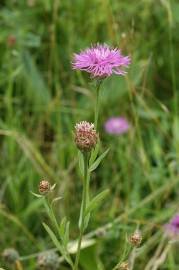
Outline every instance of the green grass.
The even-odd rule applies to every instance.
[[[35,269],[35,258],[24,257],[53,247],[41,223],[48,220],[40,200],[34,198],[30,191],[36,192],[40,179],[44,177],[57,184],[56,195],[64,197],[55,207],[59,219],[67,215],[71,222],[71,239],[76,239],[78,232],[77,224],[81,197],[82,181],[78,167],[77,152],[73,140],[73,126],[79,120],[93,121],[95,93],[91,82],[86,74],[75,72],[71,69],[71,61],[73,53],[98,42],[104,42],[121,48],[123,53],[131,55],[132,61],[128,75],[124,78],[116,76],[107,79],[102,86],[100,117],[100,134],[103,151],[110,146],[110,153],[93,175],[91,183],[92,195],[106,188],[110,188],[110,194],[101,208],[94,213],[88,229],[89,237],[96,238],[95,229],[103,227],[105,234],[98,230],[96,244],[83,251],[81,259],[82,270],[103,270],[112,269],[119,259],[123,251],[125,238],[139,226],[143,234],[143,244],[136,259],[134,269],[145,270],[159,269],[166,270],[177,270],[179,266],[177,255],[177,247],[174,243],[169,250],[165,259],[158,268],[146,268],[151,259],[156,266],[160,255],[155,257],[158,247],[162,246],[162,252],[167,246],[167,241],[162,242],[164,232],[162,226],[178,211],[179,147],[178,85],[179,55],[178,51],[179,33],[179,5],[177,0],[140,0],[128,0],[122,1],[110,0],[72,1],[44,0],[34,1],[34,6],[30,7],[25,0],[17,1],[8,0],[0,2],[0,60],[1,64],[0,75],[0,172],[0,253],[5,248],[14,246],[24,258],[22,262],[25,270]],[[127,117],[131,123],[131,129],[128,134],[118,137],[110,136],[103,131],[103,124],[107,118],[116,115],[122,115]],[[16,36],[16,44],[10,47],[6,41],[10,35]],[[64,263],[60,269],[68,269]]]

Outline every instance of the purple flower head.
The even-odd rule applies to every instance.
[[[73,69],[85,71],[89,73],[90,73],[93,78],[101,78],[101,79],[109,76],[113,74],[123,75],[127,73],[127,72],[120,68],[127,67],[130,63],[130,58],[127,56],[123,56],[118,48],[110,48],[108,45],[104,44],[102,45],[98,44],[95,46],[90,47],[92,48],[88,48],[78,54],[74,54],[72,65]]]
[[[178,235],[179,237],[179,214],[176,214],[171,220],[168,224],[165,225],[166,232],[171,235]]]
[[[123,117],[112,117],[108,119],[105,124],[104,127],[107,133],[117,135],[119,135],[127,132],[130,126],[127,120]]]

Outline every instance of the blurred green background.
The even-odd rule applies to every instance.
[[[162,227],[178,209],[179,141],[178,95],[177,91],[179,63],[179,2],[175,0],[86,0],[0,0],[0,154],[0,252],[7,247],[15,247],[22,257],[49,249],[53,246],[41,223],[47,219],[41,201],[33,197],[30,191],[37,192],[39,180],[45,178],[57,183],[56,195],[64,197],[56,206],[56,212],[60,220],[66,214],[71,222],[71,238],[75,239],[78,234],[77,223],[80,205],[82,184],[78,166],[77,151],[73,142],[73,129],[76,122],[83,120],[93,121],[95,91],[88,75],[71,70],[72,54],[98,42],[121,48],[123,54],[131,56],[132,62],[127,77],[113,76],[104,81],[101,94],[100,125],[100,135],[103,149],[110,147],[110,153],[94,174],[91,183],[92,195],[109,186],[110,194],[102,207],[95,212],[89,226],[89,232],[111,221],[112,227],[96,237],[96,244],[83,252],[81,262],[82,270],[111,269],[118,262],[124,247],[125,236],[140,226],[144,236],[143,244],[137,257],[134,269],[149,270],[155,268],[145,268],[153,257],[162,240],[164,233]],[[132,125],[128,134],[115,137],[106,134],[103,127],[105,121],[112,116],[125,116]],[[179,270],[179,262],[176,256],[176,247],[174,244],[168,252],[166,258],[159,269]],[[23,260],[24,270],[36,269],[36,258]],[[59,269],[69,269],[65,264]],[[117,222],[113,223],[118,216]]]

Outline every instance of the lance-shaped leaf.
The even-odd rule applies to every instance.
[[[95,148],[95,150],[94,148],[91,152],[91,156],[89,162],[89,166],[91,166],[94,162],[96,159],[99,152],[99,142],[98,142]]]
[[[103,191],[97,195],[91,200],[86,209],[85,214],[86,216],[93,210],[100,206],[100,204],[108,194],[109,193],[109,189],[107,189]]]
[[[72,267],[73,263],[71,260],[71,259],[64,249],[65,248],[61,245],[60,241],[59,241],[54,233],[47,224],[43,223],[43,225],[50,237],[56,247],[64,257],[67,262],[68,262]]]
[[[99,165],[101,162],[105,157],[109,151],[109,147],[105,152],[101,154],[91,166],[90,165],[89,172],[90,172],[94,171]]]
[[[69,230],[70,222],[66,219],[68,218],[64,217],[61,222],[59,228],[59,233],[60,237],[62,240],[65,247],[66,249],[69,241]]]
[[[31,194],[38,198],[41,198],[45,196],[38,194],[31,191],[30,192]]]
[[[61,253],[62,255],[63,253],[63,249],[59,241],[54,233],[49,226],[45,223],[43,223],[43,225],[45,229],[49,235],[51,239],[56,247]]]

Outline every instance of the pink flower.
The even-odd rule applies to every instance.
[[[127,132],[130,126],[127,120],[123,117],[112,117],[108,119],[105,124],[104,127],[107,133],[117,135],[119,135]]]
[[[127,67],[130,63],[130,58],[127,56],[123,56],[118,48],[111,48],[107,45],[106,44],[102,45],[98,44],[95,46],[87,49],[83,51],[78,54],[74,54],[74,56],[72,64],[73,69],[85,71],[91,74],[92,77],[99,78],[104,78],[109,76],[113,74],[122,75],[126,74],[127,72],[120,68]]]
[[[165,228],[168,234],[173,235],[178,235],[179,237],[179,214],[176,214],[170,221],[169,223],[165,225]]]

